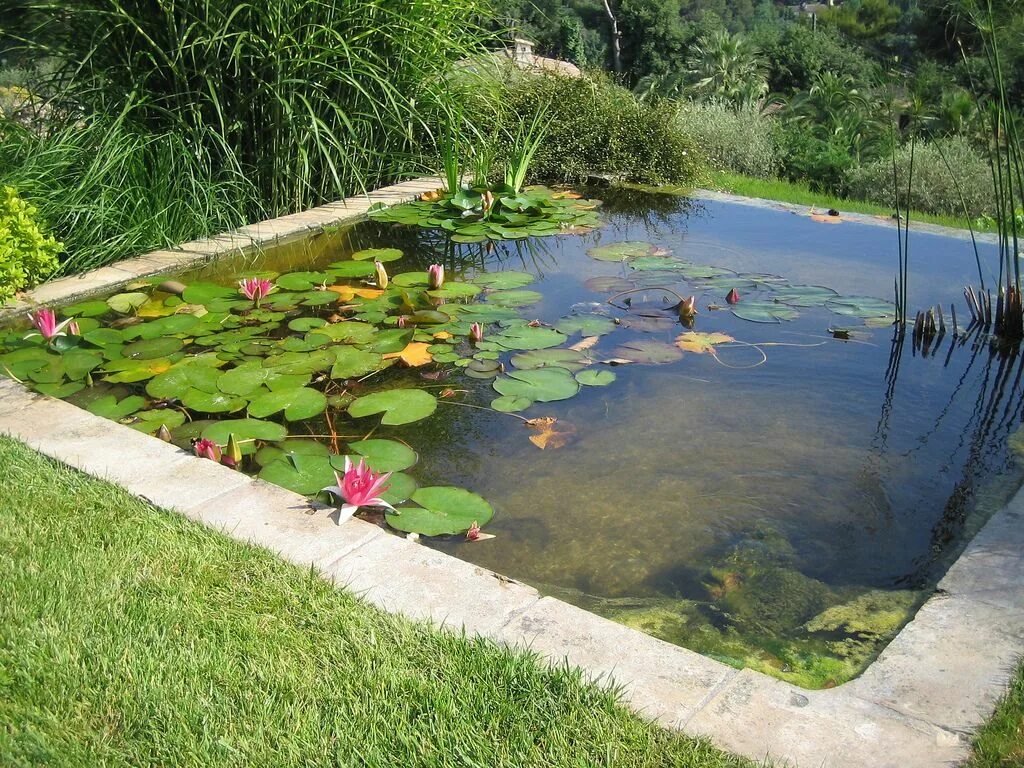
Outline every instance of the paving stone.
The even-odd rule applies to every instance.
[[[492,637],[512,617],[538,600],[538,594],[530,587],[504,579],[485,569],[391,534],[386,534],[371,540],[323,569],[340,585],[387,611],[401,614],[413,619],[428,620],[453,630]]]
[[[721,747],[756,760],[766,759],[797,768],[936,768],[955,764],[968,756],[966,741],[953,734],[903,716],[845,693],[842,688],[823,691],[806,691],[750,670],[741,670],[687,723],[686,732],[706,736]]]
[[[41,305],[67,303],[75,299],[112,289],[125,281],[125,273],[113,267],[104,267],[78,276],[58,279],[44,284],[32,290],[26,295],[32,302]]]
[[[546,597],[523,614],[515,618],[501,630],[500,639],[506,644],[528,647],[558,664],[564,661],[583,668],[595,679],[624,686],[624,695],[631,705],[643,714],[669,727],[681,728],[698,710],[717,688],[737,674],[736,670],[699,654],[664,642],[556,599]]]
[[[246,236],[232,233],[225,233],[214,237],[199,239],[186,242],[176,246],[171,250],[187,251],[209,256],[218,256],[243,252],[255,245],[252,239]]]
[[[323,568],[333,563],[350,551],[380,536],[387,535],[378,527],[360,520],[351,519],[339,525],[329,509],[311,506],[305,497],[262,481],[245,478],[245,483],[222,494],[185,509],[186,515],[235,538],[263,546],[295,564]]]
[[[235,233],[252,238],[252,240],[264,244],[270,241],[294,235],[308,233],[309,226],[288,216],[240,227]]]
[[[985,721],[1011,677],[1015,664],[1024,651],[1024,610],[1010,611],[965,597],[938,596],[931,599],[860,677],[844,686],[844,690],[902,713],[954,731],[967,733]]]
[[[118,262],[111,265],[112,268],[127,273],[131,279],[173,270],[187,270],[205,262],[207,258],[200,254],[194,254],[181,251],[154,251],[138,257]]]

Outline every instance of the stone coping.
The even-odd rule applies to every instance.
[[[921,768],[950,765],[967,757],[970,733],[991,713],[1024,649],[1024,489],[988,522],[946,574],[935,593],[860,678],[830,690],[808,691],[749,669],[738,670],[539,593],[533,588],[352,518],[339,525],[331,510],[312,505],[306,498],[194,456],[171,445],[58,400],[32,392],[16,381],[0,377],[0,431],[63,463],[115,483],[143,499],[309,568],[382,609],[453,631],[479,635],[508,646],[530,648],[552,663],[581,666],[595,682],[620,685],[626,702],[641,715],[688,734],[705,736],[722,748],[755,759],[810,768]],[[420,179],[303,213],[266,222],[41,287],[19,307],[74,300],[142,276],[192,267],[214,257],[314,228],[359,218],[373,202],[396,203],[438,186],[437,179]]]

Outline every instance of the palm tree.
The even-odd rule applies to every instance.
[[[724,32],[715,32],[698,38],[687,60],[688,93],[699,99],[720,99],[738,106],[744,106],[757,102],[768,93],[768,84],[765,69],[758,49],[741,35]]]

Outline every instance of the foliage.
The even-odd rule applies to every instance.
[[[578,668],[542,664],[536,656],[434,629],[382,612],[306,569],[289,564],[267,550],[238,542],[184,518],[155,508],[108,483],[82,475],[7,438],[0,438],[0,472],[8,482],[0,515],[0,565],[8,575],[0,589],[0,623],[16,642],[0,645],[0,664],[18,683],[4,682],[4,718],[27,727],[11,729],[0,742],[0,764],[15,766],[43,762],[54,767],[134,765],[274,765],[280,768],[317,768],[353,764],[419,767],[464,764],[505,767],[534,765],[564,768],[604,764],[610,753],[623,765],[687,768],[743,768],[750,763],[717,750],[709,742],[669,732],[627,710],[613,691],[587,682]],[[452,759],[453,734],[466,734]],[[73,514],[53,514],[68,507],[74,499]]]
[[[681,131],[692,138],[706,155],[712,168],[717,171],[724,170],[760,178],[774,178],[781,168],[780,130],[777,119],[763,113],[754,106],[736,107],[717,101],[705,102],[681,102],[676,118]]]
[[[964,138],[950,137],[927,142],[917,142],[914,151],[914,169],[911,190],[911,206],[922,211],[964,217],[964,203],[971,219],[996,211],[991,173],[986,158]],[[862,199],[879,200],[894,205],[892,158],[882,158],[850,171],[847,186],[850,195]],[[910,147],[905,145],[896,152],[897,175],[900,189],[906,190],[909,175]]]
[[[763,98],[768,93],[768,84],[759,51],[747,38],[725,32],[718,32],[699,37],[686,61],[689,83],[687,91],[700,99],[719,99],[738,106],[749,106]]]
[[[255,190],[244,177],[217,167],[213,158],[200,153],[181,133],[148,134],[122,118],[99,118],[53,124],[41,134],[9,122],[0,125],[0,184],[14,184],[25,198],[33,203],[67,246],[59,272],[67,275],[82,272],[126,257],[239,226],[252,218],[261,218],[262,209]]]
[[[702,177],[702,161],[691,139],[677,128],[674,119],[674,107],[668,103],[642,104],[632,93],[602,77],[581,79],[552,75],[512,78],[503,83],[499,98],[476,101],[469,118],[476,124],[514,125],[529,121],[534,114],[546,109],[547,128],[543,141],[533,158],[530,176],[535,180],[551,182],[583,180],[594,174],[613,176],[643,183],[693,184]],[[498,136],[499,165],[510,155],[513,145],[507,136]]]
[[[485,35],[476,24],[481,0],[359,0],[343,3],[326,0],[287,0],[259,3],[168,0],[155,5],[147,0],[80,0],[41,4],[46,13],[38,38],[53,44],[38,54],[52,54],[65,64],[51,85],[67,85],[70,96],[92,114],[126,114],[149,135],[170,135],[215,167],[251,181],[268,213],[289,212],[374,187],[416,167],[417,134],[429,130],[428,116],[450,104],[454,96],[444,77],[453,63],[478,50]]]
[[[1009,682],[1006,691],[989,720],[975,733],[972,742],[972,756],[964,764],[964,768],[1003,768],[1024,763],[1024,663],[1018,663]]]
[[[58,268],[58,255],[64,246],[51,235],[44,234],[38,221],[36,208],[20,198],[13,186],[0,187],[0,306],[19,291],[32,287],[53,273]]]

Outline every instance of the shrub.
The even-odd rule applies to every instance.
[[[821,138],[808,131],[804,124],[789,121],[782,132],[783,159],[785,175],[792,180],[806,183],[815,191],[844,195],[847,186],[849,174],[856,164],[856,160],[845,137],[839,136]]]
[[[780,139],[778,125],[774,119],[763,115],[754,106],[735,108],[721,102],[698,103],[686,102],[680,105],[676,120],[681,131],[692,139],[707,158],[712,168],[766,179],[775,177],[781,167]]]
[[[269,213],[280,214],[367,189],[416,169],[417,157],[410,155],[426,109],[453,98],[444,78],[453,63],[476,51],[485,36],[476,22],[483,8],[482,0],[268,0],[247,3],[201,0],[55,0],[37,5],[44,23],[28,37],[49,42],[37,55],[52,55],[66,66],[54,76],[51,87],[70,82],[70,98],[92,115],[126,115],[149,136],[174,135],[217,168],[228,168],[252,181]]]
[[[500,98],[477,101],[471,120],[478,125],[514,125],[522,121],[529,123],[533,115],[546,108],[548,127],[542,144],[535,155],[531,167],[531,179],[555,182],[577,182],[596,174],[647,184],[670,183],[684,185],[693,184],[703,177],[705,163],[691,138],[681,131],[675,118],[676,106],[666,101],[651,103],[640,102],[630,91],[603,78],[575,78],[556,75],[510,77],[506,81]],[[510,151],[508,138],[498,137],[499,163]]]
[[[5,303],[19,291],[33,286],[54,272],[58,265],[57,256],[63,246],[52,236],[43,233],[36,219],[37,212],[34,206],[21,199],[14,187],[4,186],[0,191],[0,304]]]
[[[961,195],[972,219],[996,210],[995,195],[989,166],[986,157],[963,138],[950,137],[915,144],[911,204],[913,208],[930,213],[962,216],[964,212]],[[850,172],[848,190],[851,196],[895,206],[892,157],[879,159]],[[911,153],[909,145],[904,145],[896,153],[897,175],[901,191],[901,205],[907,185]]]
[[[42,134],[11,121],[0,121],[0,184],[14,185],[23,197],[35,206],[68,248],[58,271],[65,273],[81,272],[130,256],[242,225],[262,210],[254,187],[241,175],[215,168],[214,162],[177,134],[148,134],[122,119],[97,119],[64,124],[54,123]]]

